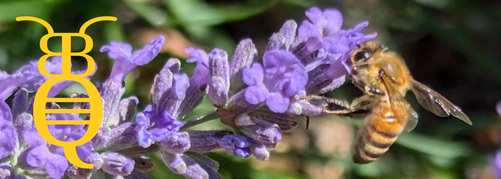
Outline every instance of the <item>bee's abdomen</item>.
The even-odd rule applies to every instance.
[[[366,122],[359,134],[357,140],[355,144],[354,149],[353,159],[355,163],[363,164],[371,162],[375,160],[386,152],[389,148],[396,140],[399,134],[402,132],[403,128],[401,124],[394,120],[391,122],[375,122],[379,119],[373,119]]]

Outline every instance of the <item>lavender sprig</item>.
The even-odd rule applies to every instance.
[[[103,101],[103,123],[97,135],[89,142],[77,148],[78,157],[85,162],[94,164],[94,169],[82,169],[72,165],[66,159],[62,148],[48,143],[39,135],[33,123],[31,93],[35,92],[47,79],[38,72],[37,63],[33,61],[10,75],[0,71],[0,172],[0,178],[62,178],[66,176],[72,178],[108,177],[121,178],[125,177],[148,178],[143,173],[154,167],[152,163],[145,155],[154,153],[158,155],[170,170],[187,178],[222,178],[218,172],[219,164],[202,154],[218,150],[223,150],[238,156],[246,157],[253,156],[260,160],[269,160],[270,152],[282,138],[282,133],[292,131],[298,124],[297,119],[304,115],[321,114],[305,97],[309,95],[318,95],[343,85],[345,76],[349,72],[348,55],[357,45],[376,36],[376,34],[365,35],[360,32],[369,23],[363,22],[351,29],[341,29],[343,20],[340,12],[335,9],[322,10],[314,7],[305,12],[308,18],[299,25],[293,20],[286,21],[280,30],[272,35],[264,52],[259,53],[251,39],[243,39],[232,53],[217,48],[208,53],[202,49],[188,48],[185,52],[192,57],[186,61],[197,64],[191,77],[182,71],[180,59],[170,58],[155,77],[148,102],[140,101],[135,96],[123,97],[125,89],[123,80],[135,67],[147,64],[157,56],[166,41],[162,35],[135,52],[128,43],[112,42],[101,47],[100,51],[108,53],[109,58],[115,61],[109,78],[103,82],[95,82]],[[82,125],[51,125],[48,130],[59,140],[68,141],[77,140],[85,134],[87,128]],[[211,99],[215,110],[196,118],[189,119],[185,116],[195,109],[206,95]],[[229,127],[224,130],[191,130],[193,126],[218,118]],[[89,115],[80,116],[73,114],[48,114],[47,120],[85,120]],[[61,73],[61,57],[53,57],[46,66],[49,73]],[[53,87],[48,97],[54,96],[73,82],[62,82]],[[73,109],[89,109],[89,103],[75,103]],[[137,110],[139,102],[148,104],[145,109]],[[47,108],[61,108],[56,103],[48,103]],[[14,93],[11,106],[4,101]],[[74,94],[70,97],[85,98],[85,94]],[[232,55],[230,62],[228,54]]]

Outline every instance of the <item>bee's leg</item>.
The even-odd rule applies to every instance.
[[[306,116],[306,130],[308,130],[310,122],[310,120],[309,116]]]
[[[385,94],[383,90],[382,90],[380,86],[375,83],[370,84],[364,83],[365,82],[359,80],[355,80],[353,84],[365,93],[368,93],[373,95],[377,95],[384,96]]]
[[[357,117],[356,118],[365,116],[366,115],[370,112],[375,104],[376,101],[378,100],[377,97],[370,95],[365,95],[355,99],[350,106],[351,113],[347,116],[353,117]]]
[[[324,109],[325,112],[330,114],[334,114],[344,116],[349,116],[352,111],[348,102],[344,100],[329,98],[324,97],[325,102]]]
[[[365,86],[365,91],[371,94],[377,95],[384,96],[385,94],[381,88],[379,86],[375,85],[369,85]]]

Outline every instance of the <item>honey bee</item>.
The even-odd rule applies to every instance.
[[[346,115],[363,111],[369,112],[366,118],[366,122],[360,130],[354,147],[353,162],[361,164],[372,162],[385,153],[394,142],[404,129],[408,131],[413,130],[418,121],[418,115],[405,99],[406,92],[410,89],[415,95],[419,104],[427,110],[441,117],[447,117],[451,115],[461,120],[470,125],[473,125],[469,118],[464,114],[460,108],[435,91],[413,79],[404,61],[398,54],[391,52],[385,47],[375,42],[366,42],[353,51],[350,57],[353,84],[364,92],[364,95],[354,100],[350,106],[350,111]]]

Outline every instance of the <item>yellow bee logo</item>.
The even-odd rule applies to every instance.
[[[16,21],[32,21],[40,23],[47,29],[48,33],[41,38],[40,43],[41,50],[46,54],[39,59],[38,64],[39,72],[43,75],[50,78],[40,86],[35,96],[33,110],[33,115],[36,129],[39,133],[47,142],[57,146],[63,147],[65,155],[70,163],[78,167],[83,168],[92,169],[93,165],[81,161],[77,155],[76,147],[84,144],[90,141],[97,133],[100,127],[102,121],[103,111],[102,101],[99,92],[93,84],[84,78],[92,74],[96,67],[94,59],[87,54],[93,48],[93,42],[91,37],[85,33],[86,28],[93,23],[100,21],[116,21],[117,17],[105,16],[94,18],[84,23],[78,33],[54,33],[53,29],[49,23],[39,18],[27,16],[16,17]],[[74,81],[81,84],[86,90],[88,94],[89,98],[48,98],[48,94],[52,86],[61,81]],[[52,136],[47,125],[63,125],[88,125],[87,131],[83,137],[75,141],[62,141]],[[91,108],[87,109],[46,109],[46,102],[89,102]],[[90,114],[90,120],[46,120],[46,113],[86,113]],[[46,71],[45,66],[47,59],[52,56],[62,56],[62,74],[52,74]],[[80,56],[86,59],[88,66],[86,72],[79,74],[71,74],[71,56]],[[62,52],[53,52],[48,49],[48,40],[52,37],[61,37],[62,41]],[[80,37],[84,39],[85,43],[85,48],[80,52],[71,52],[71,37]]]

